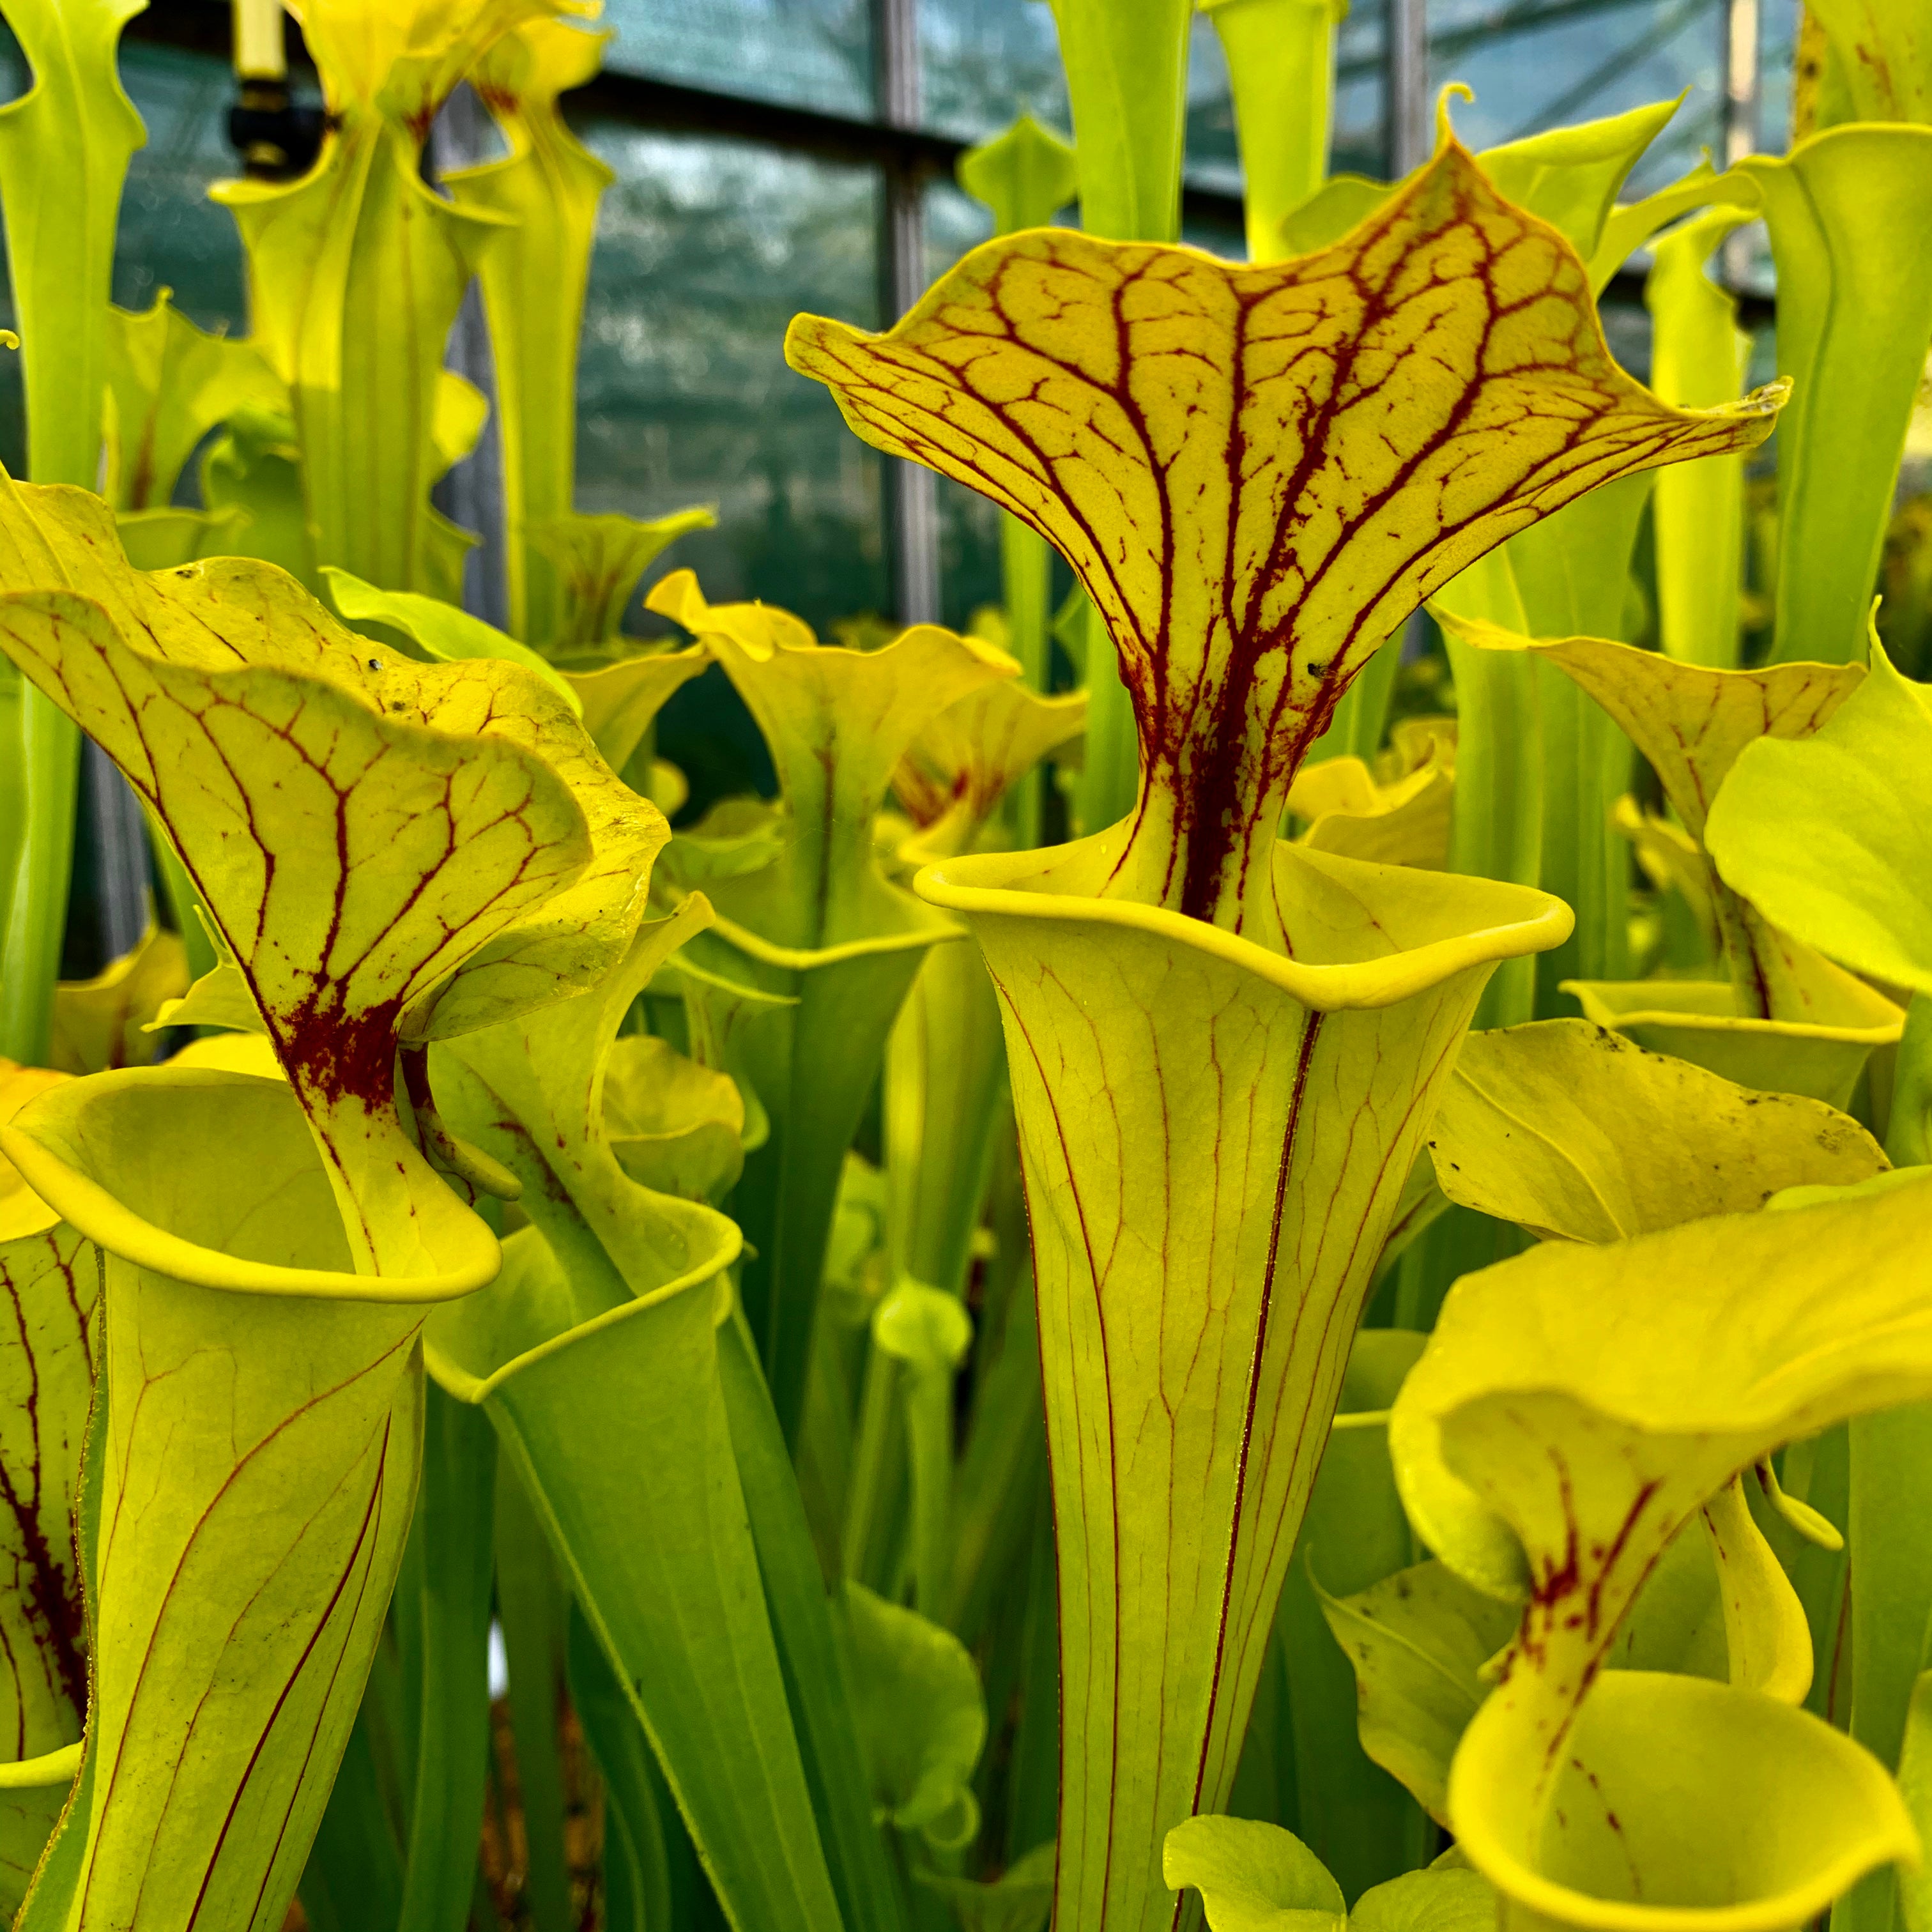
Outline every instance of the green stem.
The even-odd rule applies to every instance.
[[[1630,851],[1611,822],[1616,800],[1630,788],[1636,754],[1620,725],[1556,666],[1539,664],[1531,674],[1540,700],[1543,813],[1541,879],[1528,880],[1568,902],[1576,917],[1570,939],[1535,960],[1536,1017],[1556,1017],[1574,1010],[1573,1001],[1557,990],[1564,979],[1618,980],[1626,976]],[[1478,611],[1528,637],[1623,638],[1630,628],[1630,561],[1654,473],[1646,471],[1616,479],[1521,533],[1454,586],[1488,574],[1487,592],[1517,607]],[[1466,764],[1458,744],[1459,791]]]
[[[879,1832],[873,1822],[870,1780],[859,1738],[845,1661],[787,1450],[747,1328],[738,1316],[718,1330],[718,1361],[732,1442],[798,1738],[827,1862],[848,1925],[857,1932],[902,1932],[903,1912]]]
[[[1006,1864],[1011,1858],[1000,1850],[1006,1845],[1012,1768],[1010,1750],[1020,1683],[1026,1604],[1024,1570],[1017,1588],[1008,1592],[992,1606],[986,1628],[970,1647],[978,1664],[989,1724],[988,1742],[974,1774],[974,1787],[981,1810],[982,1857]]]
[[[1008,1812],[1008,1862],[1054,1838],[1058,1826],[1060,1729],[1058,1592],[1052,1504],[1042,1468],[1033,1514],[1031,1554],[1028,1576],[1018,1724],[1012,1750]]]
[[[526,1898],[535,1932],[574,1932],[564,1843],[565,1801],[559,1742],[559,1702],[567,1598],[539,1521],[514,1469],[506,1462],[499,1462],[496,1495],[496,1563],[499,1605],[508,1672],[508,1698],[527,1846]]]
[[[36,484],[98,487],[107,354],[108,304],[119,206],[129,156],[144,140],[144,128],[119,85],[115,68],[120,26],[135,8],[68,8],[40,2],[8,6],[5,13],[32,76],[33,86],[0,115],[0,202],[25,386],[28,472]],[[24,820],[0,944],[0,1054],[32,1066],[46,1064],[69,892],[80,739],[77,727],[23,680],[18,709]]]
[[[26,841],[26,813],[25,776],[22,766],[20,694],[26,683],[8,659],[0,663],[0,933],[7,930],[6,914]]]
[[[945,1621],[968,1647],[976,1645],[1000,1594],[1024,1574],[1028,1539],[1032,1533],[1032,1498],[1046,1493],[1046,1454],[1036,1326],[1030,1278],[1022,1276],[997,1354],[981,1359],[974,1378],[974,1404],[956,1486],[951,1593]]]
[[[298,1893],[311,1932],[361,1932],[401,1925],[402,1862],[395,1826],[382,1796],[382,1780],[372,1740],[367,1704],[357,1717],[304,1869]]]
[[[80,748],[80,730],[47,699],[22,680],[18,699],[22,824],[0,949],[0,1055],[29,1066],[45,1065],[50,1051],[53,988],[58,979],[70,886]]]
[[[1186,131],[1187,59],[1192,0],[1140,0],[1126,6],[1114,0],[1054,0],[1074,127],[1082,226],[1089,232],[1114,239],[1173,241],[1180,235],[1181,170]]]
[[[909,1366],[902,1376],[911,1496],[912,1541],[915,1609],[936,1622],[943,1612],[951,1568],[951,1513],[953,1482],[952,1372]]]
[[[484,1798],[490,1744],[488,1657],[492,1580],[492,1519],[496,1469],[495,1432],[481,1408],[452,1400],[431,1381],[426,1384],[424,1458],[418,1507],[423,1537],[417,1619],[421,1661],[416,1780],[400,1924],[410,1932],[464,1932]]]
[[[670,1864],[646,1738],[625,1694],[581,1610],[573,1603],[569,1617],[566,1670],[571,1697],[604,1784],[605,1924],[609,1932],[659,1932],[674,1925]]]
[[[1012,652],[1022,666],[1022,676],[1028,688],[1043,694],[1051,690],[1049,635],[1052,551],[1044,537],[1010,513],[1002,513],[1001,556],[1004,590]]]
[[[655,1754],[646,1752],[644,1768],[664,1846],[671,1908],[666,1926],[699,1932],[727,1925],[725,1916],[701,1864],[693,1840]]]
[[[886,1163],[888,1181],[888,1234],[892,1279],[905,1276],[963,1298],[970,1268],[972,1245],[987,1193],[998,1130],[1005,1113],[1006,1061],[998,1000],[976,945],[935,946],[927,956],[888,1040],[884,1075]]]
[[[1543,776],[1546,768],[1534,665],[1516,653],[1482,650],[1448,639],[1447,643],[1458,701],[1457,778],[1453,809],[1449,868],[1456,872],[1532,886],[1538,884],[1543,862]],[[1479,1028],[1521,1024],[1534,1016],[1537,962],[1534,956],[1504,962],[1496,970],[1479,1004],[1474,1023]]]
[[[1627,974],[1629,848],[1611,824],[1616,799],[1629,789],[1634,753],[1622,729],[1590,696],[1554,664],[1526,665],[1538,686],[1544,749],[1544,815],[1542,836],[1542,887],[1570,904],[1576,915],[1576,928],[1564,944],[1536,958],[1536,1017],[1553,1018],[1575,1011],[1573,1000],[1557,990],[1564,980],[1617,980]],[[1459,746],[1458,777],[1465,768]]]
[[[987,1190],[986,1224],[994,1248],[981,1274],[982,1300],[976,1316],[975,1353],[971,1386],[976,1391],[989,1365],[1004,1348],[1016,1323],[1023,1322],[1036,1338],[1029,1346],[1036,1361],[1036,1315],[1034,1307],[1030,1228],[1019,1160],[1016,1126],[1010,1090],[1003,1097],[1000,1115],[994,1132],[992,1166]]]
[[[397,1897],[400,1900],[401,1843],[406,1820],[407,1796],[412,1786],[412,1706],[406,1704],[398,1647],[387,1638],[376,1647],[358,1720],[366,1725],[377,1792],[390,1822],[390,1835],[395,1846]]]
[[[1828,1550],[1793,1534],[1780,1535],[1776,1546],[1803,1608],[1811,1636],[1815,1672],[1804,1707],[1827,1720],[1844,1723],[1844,1700],[1834,1695],[1844,1684],[1840,1660],[1849,1625],[1845,1598],[1848,1558],[1845,1550]],[[1851,1475],[1849,1426],[1840,1425],[1790,1445],[1784,1453],[1780,1480],[1787,1495],[1816,1510],[1843,1532],[1850,1521]]]
[[[1208,10],[1226,53],[1237,122],[1245,185],[1245,210],[1249,260],[1258,263],[1281,258],[1282,220],[1320,186],[1326,171],[1332,106],[1335,10],[1328,0],[1219,0]]]
[[[812,1357],[811,1382],[794,1460],[798,1486],[822,1569],[827,1576],[844,1575],[844,1529],[856,1445],[856,1417],[869,1339],[864,1322],[828,1321],[820,1324]]]
[[[508,1932],[496,1908],[496,1898],[488,1875],[479,1858],[473,1875],[471,1896],[471,1932]]]
[[[1022,678],[1030,688],[1043,694],[1051,691],[1050,621],[1052,552],[1044,538],[1008,512],[1001,518],[1001,557],[1004,592],[1011,650],[1022,666]],[[1050,766],[1044,763],[1012,787],[1004,802],[1004,812],[1017,849],[1032,850],[1040,844],[1046,786],[1052,782]]]
[[[751,1067],[752,1078],[770,1110],[770,1138],[748,1156],[729,1208],[744,1232],[746,1258],[739,1277],[742,1305],[758,1342],[772,1398],[788,1443],[796,1444],[802,1414],[820,1291],[843,1162],[880,1074],[886,1035],[922,962],[913,952],[891,952],[821,966],[796,975],[798,1004],[783,1020],[790,1030],[788,1049]]]
[[[1932,1163],[1932,999],[1922,993],[1913,995],[1908,1008],[1904,1030],[1898,1049],[1886,1136],[1886,1151],[1895,1167]]]
[[[901,1412],[896,1387],[904,1370],[898,1360],[874,1342],[868,1349],[862,1374],[859,1424],[853,1455],[843,1539],[843,1574],[875,1586],[887,1583],[885,1526],[891,1483],[898,1470],[893,1452],[898,1445]]]
[[[1850,1522],[1847,1538],[1852,1673],[1850,1733],[1893,1771],[1898,1766],[1909,1705],[1916,1678],[1927,1666],[1928,1612],[1932,1606],[1932,1543],[1920,1531],[1932,1509],[1932,1402],[1918,1402],[1851,1421]],[[1889,1866],[1868,1876],[1838,1903],[1831,1916],[1832,1932],[1889,1932],[1898,1922],[1898,1888]]]
[[[379,1709],[370,1713],[375,1721],[375,1738],[386,1756],[394,1786],[399,1840],[407,1834],[409,1809],[416,1785],[419,1720],[422,1705],[423,1526],[420,1508],[414,1514],[390,1602],[386,1625],[393,1660]]]
[[[1186,67],[1193,0],[1054,0],[1074,128],[1082,226],[1090,233],[1120,240],[1174,241],[1180,234],[1180,184],[1186,128]],[[1087,611],[1086,686],[1090,699],[1084,760],[1076,804],[1080,832],[1091,835],[1124,818],[1133,808],[1138,788],[1138,739],[1112,642],[1090,603]]]

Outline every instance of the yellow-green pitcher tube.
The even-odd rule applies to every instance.
[[[1487,1781],[1481,1815],[1462,1821],[1458,1840],[1498,1889],[1498,1932],[1792,1932],[1820,1922],[1832,1901],[1864,1874],[1915,1852],[1914,1834],[1895,1790],[1877,1760],[1817,1717],[1772,1696],[1673,1672],[1606,1671],[1593,1690],[1539,1806],[1520,1773],[1525,1745],[1498,1698],[1484,1707],[1466,1732],[1451,1780],[1451,1802]]]
[[[1095,898],[1119,832],[1055,852],[950,860],[919,875],[921,896],[966,917],[983,950],[1002,1006],[1030,1210],[1060,1563],[1062,1746],[1058,1924],[1120,1932],[1178,1925],[1184,1908],[1161,1878],[1160,1844],[1173,1825],[1226,1802],[1282,1582],[1385,1229],[1474,1003],[1497,960],[1558,943],[1570,926],[1568,908],[1532,889],[1366,865],[1287,845],[1276,848],[1274,884],[1292,957],[1163,909]]]
[[[255,335],[272,367],[287,385],[302,453],[302,482],[313,565],[338,565],[384,590],[417,590],[459,602],[464,556],[471,540],[431,508],[428,489],[453,454],[442,352],[466,286],[511,218],[481,202],[442,199],[421,177],[424,140],[436,113],[460,79],[512,27],[578,10],[570,0],[339,0],[334,5],[295,5],[324,88],[328,130],[315,166],[294,182],[226,182],[212,192],[234,214],[247,256]]]
[[[500,434],[507,532],[504,565],[510,632],[523,640],[549,646],[563,631],[569,599],[567,574],[531,532],[571,514],[574,502],[577,358],[598,202],[613,171],[575,138],[558,110],[558,96],[595,76],[610,32],[590,33],[555,19],[529,20],[489,48],[472,71],[472,82],[510,146],[509,155],[450,176],[446,184],[458,205],[514,222],[481,257],[478,278],[490,334]]]
[[[1864,124],[1836,127],[1801,143],[1786,158],[1751,157],[1740,165],[1759,187],[1779,281],[1778,367],[1794,379],[1792,413],[1778,440],[1778,538],[1772,662],[1858,662],[1864,657],[1870,597],[1879,571],[1903,447],[1919,387],[1932,321],[1932,262],[1917,241],[1932,213],[1932,128]]]
[[[122,28],[146,0],[14,0],[5,15],[32,76],[28,90],[0,110],[0,200],[25,391],[28,470],[36,482],[93,487],[97,480],[107,358],[108,302],[118,212],[128,159],[144,139],[143,125],[118,80],[117,47]],[[24,685],[17,693],[17,738],[3,754],[16,772],[21,823],[13,840],[0,831],[0,853],[10,872],[0,880],[0,1054],[33,1066],[46,1061],[52,984],[58,977],[69,884],[81,736],[42,693]]]
[[[920,874],[920,890],[973,925],[1000,996],[1030,1209],[1061,1572],[1063,1777],[1056,1914],[1063,1928],[1148,1932],[1180,1918],[1156,1862],[1166,1830],[1225,1801],[1268,1628],[1359,1310],[1442,1072],[1495,963],[1560,944],[1572,927],[1569,909],[1534,888],[1354,862],[1276,841],[1278,812],[1297,770],[1378,640],[1484,552],[1616,475],[1761,440],[1779,398],[1773,391],[1727,412],[1670,411],[1615,368],[1595,324],[1584,263],[1562,234],[1502,201],[1444,126],[1436,160],[1334,247],[1282,264],[1234,268],[1197,254],[1036,230],[978,250],[885,336],[802,316],[787,339],[793,366],[826,382],[860,434],[979,488],[1058,543],[1106,620],[1135,698],[1144,770],[1132,814],[1058,853],[950,860]],[[1444,290],[1457,286],[1458,327],[1478,323],[1520,272],[1537,294],[1510,310],[1548,344],[1502,376],[1479,325],[1459,368],[1453,528],[1437,486],[1418,487],[1444,395],[1382,392],[1374,423],[1336,415],[1326,351],[1280,361],[1279,342],[1318,326],[1358,357],[1395,310],[1342,312],[1373,278],[1400,307],[1426,292],[1430,328],[1447,331]],[[1532,450],[1522,432],[1562,422],[1562,437]],[[1416,362],[1390,333],[1391,367]]]
[[[972,1244],[988,1186],[1004,1071],[998,1009],[977,952],[968,946],[935,946],[925,959],[887,1042],[883,1090],[889,1196],[889,1250],[892,1272],[964,1297],[972,1257]]]
[[[1678,466],[1658,476],[1653,508],[1660,641],[1671,656],[1720,669],[1737,668],[1741,648],[1739,614],[1744,536],[1744,462],[1731,454]],[[1706,260],[1743,221],[1743,210],[1720,207],[1687,223],[1657,242],[1644,295],[1654,328],[1653,379],[1660,394],[1677,403],[1700,407],[1731,400],[1742,392],[1752,346],[1751,338],[1738,327],[1736,300],[1706,273]]]
[[[51,1090],[4,1131],[5,1150],[32,1187],[106,1256],[101,1364],[106,1391],[85,1808],[64,1828],[86,1834],[79,1858],[47,1862],[72,1887],[64,1898],[30,1898],[34,1922],[82,1932],[138,1924],[146,1932],[213,1924],[268,1932],[282,1925],[354,1718],[409,1531],[422,1448],[422,1326],[430,1306],[487,1282],[499,1265],[495,1238],[419,1160],[409,1180],[413,1218],[430,1269],[411,1274],[357,1275],[332,1191],[293,1094],[281,1080],[166,1067],[108,1073]]]
[[[0,1520],[0,1916],[12,1923],[74,1782],[87,1700],[84,1596],[76,1556],[75,1514],[82,1446],[92,1405],[99,1267],[92,1248],[26,1187],[0,1156],[0,1292],[10,1314],[6,1348],[0,1354],[0,1468],[6,1472],[8,1508]],[[0,1124],[66,1076],[0,1060]]]
[[[1448,1769],[1446,1820],[1468,1859],[1510,1900],[1508,1922],[1594,1928],[1602,1932],[1780,1932],[1809,1923],[1864,1873],[1895,1859],[1917,1862],[1918,1835],[1880,1756],[1802,1708],[1815,1667],[1807,1611],[1745,1495],[1774,1448],[1921,1399],[1932,1359],[1922,1255],[1926,1181],[1907,1172],[1778,1192],[1774,1211],[1706,1216],[1602,1246],[1553,1240],[1458,1282],[1390,1412],[1390,1449],[1405,1508],[1422,1539],[1468,1586],[1523,1614]],[[1669,1546],[1700,1518],[1720,1576],[1727,1682],[1616,1664],[1620,1635]]]
[[[1282,226],[1288,215],[1321,186],[1327,172],[1333,100],[1335,31],[1346,12],[1346,0],[1202,0],[1226,55],[1239,133],[1244,178],[1244,202],[1248,259],[1257,262],[1277,260],[1290,253]]]

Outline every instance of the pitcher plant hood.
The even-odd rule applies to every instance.
[[[1584,263],[1558,230],[1502,200],[1445,125],[1434,161],[1334,245],[1277,265],[1238,267],[1190,248],[1037,229],[976,249],[883,335],[810,315],[794,320],[786,349],[793,367],[826,383],[862,438],[968,484],[1022,518],[1060,548],[1108,625],[1135,704],[1143,767],[1139,796],[1106,891],[1240,928],[1253,910],[1287,785],[1356,672],[1419,602],[1498,543],[1610,479],[1667,462],[1753,446],[1768,435],[1785,392],[1778,385],[1713,411],[1669,407],[1616,367],[1604,340]]]
[[[644,911],[651,862],[668,835],[661,814],[616,781],[562,698],[524,669],[488,658],[423,665],[346,631],[280,570],[232,558],[148,576],[124,562],[104,506],[83,493],[2,481],[0,497],[0,646],[39,688],[101,743],[167,834],[246,985],[326,1157],[362,1267],[375,1267],[377,1232],[393,1205],[404,1130],[393,1111],[398,1047],[489,1024],[580,990],[622,958]]]

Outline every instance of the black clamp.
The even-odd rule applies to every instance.
[[[326,130],[326,118],[321,106],[294,102],[285,80],[244,77],[237,100],[229,111],[227,130],[230,142],[240,155],[248,175],[260,178],[286,181],[306,173],[314,164]]]

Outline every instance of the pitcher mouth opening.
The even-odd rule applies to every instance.
[[[1496,1762],[1511,1749],[1508,1715],[1487,1706],[1471,1722],[1450,1775],[1450,1805],[1454,1828],[1471,1862],[1508,1901],[1552,1924],[1586,1932],[1783,1932],[1807,1924],[1868,1872],[1917,1852],[1916,1835],[1897,1796],[1885,1802],[1882,1767],[1862,1747],[1804,1710],[1754,1690],[1670,1673],[1615,1670],[1601,1674],[1579,1712],[1566,1749],[1571,1779],[1534,1796]],[[1762,1827],[1780,1760],[1790,1771],[1790,1746],[1799,1741],[1831,1743],[1830,1762],[1810,1756],[1802,1804],[1811,1810],[1858,1820],[1860,1844],[1826,1856],[1810,1855],[1775,1827],[1776,1855],[1730,1842]],[[1652,1788],[1650,1760],[1637,1756],[1644,1775],[1611,1774],[1633,1735],[1662,1736],[1654,1699],[1668,1700],[1691,1775],[1714,1751],[1735,1766],[1722,1808],[1686,1810],[1679,1796]],[[1634,1874],[1646,1855],[1677,1867],[1679,1882],[1652,1879],[1659,1898],[1621,1898],[1588,1883],[1592,1858],[1586,1822],[1593,1806],[1616,1839],[1618,1868]],[[1710,1875],[1746,1870],[1761,1876],[1748,1898],[1690,1898]],[[1464,1793],[1480,1785],[1491,1792],[1514,1783],[1520,1804],[1474,1816]],[[1583,1820],[1575,1839],[1550,1846],[1545,1821],[1553,1814]],[[1588,1761],[1604,1747],[1610,1754],[1599,1772]],[[1828,1826],[1816,1834],[1821,1853],[1832,1840]]]
[[[1767,1038],[1798,1039],[1875,1046],[1897,1040],[1903,1024],[1903,1011],[1882,995],[1846,976],[1849,983],[1834,1012],[1814,1019],[1780,1019],[1738,1012],[1735,990],[1728,981],[1627,982],[1564,981],[1558,990],[1573,994],[1592,1018],[1598,1011],[1612,1016],[1598,1023],[1615,1027],[1669,1025],[1688,1032],[1726,1033]]]
[[[583,1346],[596,1347],[596,1338],[686,1293],[714,1293],[716,1324],[728,1319],[738,1304],[731,1270],[741,1258],[743,1243],[736,1225],[720,1211],[702,1203],[668,1198],[657,1204],[682,1223],[694,1251],[686,1269],[657,1286],[616,1305],[557,1326],[541,1321],[504,1341],[489,1330],[490,1304],[512,1285],[506,1278],[494,1283],[492,1292],[433,1322],[425,1332],[424,1360],[430,1374],[448,1395],[472,1405],[480,1404],[532,1366]],[[528,1229],[510,1241],[530,1238]]]
[[[1281,841],[1273,848],[1273,885],[1280,930],[1266,938],[1233,932],[1174,910],[1100,894],[1118,852],[1118,827],[1048,851],[972,854],[925,866],[915,877],[913,890],[926,902],[964,916],[1108,926],[1147,934],[1220,958],[1271,982],[1300,1004],[1318,1012],[1385,1007],[1433,987],[1459,970],[1552,949],[1568,938],[1575,920],[1567,904],[1533,887],[1349,859]]]
[[[307,1298],[401,1306],[433,1304],[466,1294],[494,1278],[501,1260],[495,1235],[426,1166],[410,1178],[411,1214],[419,1240],[436,1265],[420,1274],[356,1274],[327,1173],[295,1096],[285,1082],[244,1073],[166,1066],[111,1071],[50,1089],[0,1130],[0,1148],[35,1194],[104,1252],[184,1283],[248,1295]],[[235,1171],[254,1184],[236,1190],[211,1174],[195,1185],[200,1148],[184,1130],[218,1123],[222,1138],[248,1150]],[[199,1114],[184,1124],[182,1102],[200,1096]]]

